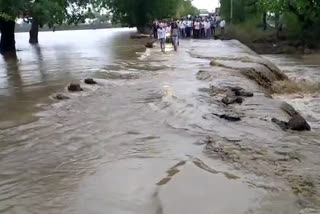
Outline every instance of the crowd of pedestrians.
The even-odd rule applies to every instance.
[[[177,46],[179,45],[179,39],[182,38],[207,39],[216,38],[216,34],[218,30],[220,30],[220,34],[224,35],[224,30],[226,23],[220,16],[214,14],[206,16],[192,16],[194,17],[189,16],[185,18],[178,20],[155,20],[153,23],[153,37],[159,40],[161,49],[163,52],[165,49],[165,43],[169,41],[173,44],[175,50],[177,50]]]
[[[170,34],[173,24],[177,24],[179,32],[179,38],[193,38],[197,39],[201,38],[203,39],[207,38],[207,39],[216,37],[216,33],[218,28],[223,35],[226,22],[219,16],[214,14],[207,16],[198,16],[182,18],[181,20],[170,21],[166,20],[160,20],[162,21],[155,20],[153,23],[153,34],[155,38],[158,38],[157,33],[159,28],[165,28],[167,35]]]

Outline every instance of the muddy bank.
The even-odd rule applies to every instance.
[[[262,31],[261,29],[251,30],[246,31],[238,26],[230,26],[226,29],[226,33],[220,38],[227,40],[235,39],[240,41],[246,45],[259,54],[310,54],[319,53],[319,47],[317,42],[307,41],[302,41],[298,39],[292,39],[283,37],[277,39],[276,32],[271,31]]]

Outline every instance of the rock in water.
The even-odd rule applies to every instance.
[[[310,125],[307,122],[300,114],[297,114],[295,115],[289,120],[288,125],[289,129],[297,131],[310,131],[311,129]]]
[[[238,87],[229,87],[231,91],[233,91],[237,97],[238,96],[248,97],[252,97],[255,95],[251,92],[249,92],[242,88],[237,86]]]
[[[156,40],[150,40],[152,41],[148,41],[145,46],[147,48],[153,48],[154,46],[154,42],[155,44]]]
[[[200,70],[197,74],[197,79],[200,80],[210,80],[212,79],[212,75],[208,72],[210,71]]]
[[[58,94],[54,96],[55,99],[60,100],[64,100],[71,99],[69,97],[63,94]]]
[[[68,87],[68,90],[71,92],[78,92],[83,91],[83,90],[80,85],[80,84],[75,83],[71,83]]]
[[[280,108],[284,111],[289,115],[292,117],[295,115],[299,114],[298,113],[291,105],[286,102],[282,102]]]
[[[153,46],[154,48],[153,43],[149,42],[147,42],[145,46],[147,48],[153,48]]]
[[[85,83],[91,85],[97,84],[97,83],[94,79],[90,78],[88,78],[84,80]]]
[[[219,117],[222,118],[226,120],[234,122],[242,120],[241,119],[239,116],[229,115],[224,114]]]
[[[220,118],[230,121],[234,122],[238,121],[242,121],[241,120],[240,116],[239,116],[235,114],[221,114],[223,115],[212,113],[214,115],[219,117]]]
[[[288,123],[283,121],[281,121],[275,118],[271,118],[273,119],[271,121],[279,126],[282,130],[287,131],[289,127],[288,128]]]
[[[233,104],[236,103],[240,104],[245,100],[241,97],[231,96],[227,96],[225,97],[220,101],[223,103],[227,105]]]

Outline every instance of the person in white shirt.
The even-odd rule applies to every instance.
[[[221,20],[220,22],[221,34],[224,35],[225,27],[226,23],[225,20]]]
[[[191,20],[187,20],[186,23],[186,31],[187,37],[191,37],[192,25],[192,21]]]
[[[185,30],[185,26],[186,28],[184,21],[181,20],[179,23],[180,36],[183,38],[184,38],[186,33]]]
[[[196,20],[194,23],[194,38],[199,38],[200,34],[200,31],[201,25],[200,21]]]
[[[206,34],[205,29],[205,20],[201,20],[200,25],[200,29],[201,27],[200,32],[200,36],[201,38],[205,38]]]
[[[166,30],[163,26],[163,24],[160,24],[157,32],[158,38],[158,39],[160,42],[160,47],[162,52],[165,52],[165,48],[166,36]]]
[[[205,23],[205,34],[206,38],[210,38],[211,36],[211,25],[209,20],[206,20]]]

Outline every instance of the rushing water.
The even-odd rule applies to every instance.
[[[279,55],[265,55],[264,57],[268,59],[274,63],[280,68],[287,74],[289,78],[298,81],[306,81],[313,84],[320,84],[320,54],[314,54],[312,55],[297,56]],[[319,112],[320,104],[319,93],[315,94],[303,94],[303,96],[289,95],[276,95],[279,99],[284,100],[288,102],[293,105],[296,109],[303,113],[313,124],[313,128],[320,128],[320,110]]]
[[[194,213],[200,211],[206,214],[209,210],[226,213],[243,212],[256,203],[250,203],[258,194],[240,181],[229,180],[224,174],[223,167],[204,156],[201,147],[193,145],[200,138],[194,134],[172,128],[166,123],[167,117],[152,104],[161,100],[165,92],[169,97],[172,90],[171,82],[178,77],[175,87],[197,89],[194,80],[194,69],[204,60],[195,60],[183,67],[191,72],[184,77],[171,66],[180,62],[167,63],[171,56],[158,60],[144,60],[148,55],[143,46],[145,41],[133,40],[128,37],[134,31],[126,29],[112,30],[51,32],[40,33],[40,46],[27,45],[27,34],[17,34],[18,61],[1,61],[1,90],[1,121],[3,130],[0,134],[0,213],[155,213]],[[69,103],[54,103],[47,98],[54,93],[63,91],[66,84],[71,81],[77,81],[85,77],[99,77],[99,86],[87,87],[81,96],[69,94],[73,100]],[[181,102],[176,110],[184,111],[185,103]],[[208,163],[214,164],[215,170],[209,170]],[[236,205],[232,207],[227,206],[227,202]],[[184,58],[186,53],[181,54],[180,58]],[[231,195],[232,190],[239,190]],[[30,118],[36,121],[30,123]]]
[[[258,146],[274,148],[298,142],[295,148],[301,148],[305,139],[312,139],[312,151],[317,153],[318,136],[314,133],[307,135],[292,135],[283,133],[258,117],[273,110],[269,107],[252,112],[253,106],[259,106],[264,97],[258,93],[257,97],[242,107],[251,117],[243,122],[234,124],[215,118],[208,120],[204,116],[221,110],[219,105],[210,100],[199,89],[208,87],[208,83],[195,79],[199,69],[210,69],[208,59],[192,56],[198,48],[202,50],[216,50],[217,54],[229,57],[252,53],[235,42],[211,41],[183,41],[178,53],[172,52],[172,47],[168,46],[166,54],[162,54],[159,49],[144,50],[144,40],[133,40],[128,37],[134,31],[127,29],[56,32],[40,33],[40,46],[27,45],[27,34],[17,34],[18,61],[8,61],[0,59],[0,187],[0,213],[54,213],[97,214],[104,213],[127,214],[148,214],[211,213],[220,214],[249,213],[298,213],[297,198],[280,182],[274,185],[278,178],[267,179],[259,178],[250,170],[245,173],[208,156],[203,153],[203,141],[209,135],[215,135],[218,139],[226,138],[233,148],[243,140],[241,151],[249,157],[254,153],[257,165],[239,161],[237,169],[243,164],[268,172],[274,169],[268,165],[278,163],[278,156],[265,154],[265,149],[250,148],[246,143],[253,141]],[[65,87],[69,82],[76,82],[86,77],[97,78],[98,86],[84,86],[84,92],[74,94],[66,92]],[[223,74],[217,82],[222,84],[234,81],[250,86],[249,80],[218,69],[213,71]],[[69,96],[71,100],[56,102],[50,98],[53,94],[62,92]],[[313,159],[306,161],[315,173],[319,171],[315,155],[310,155]],[[288,168],[297,163],[288,161]],[[234,61],[230,61],[234,65],[239,65]]]
[[[12,121],[30,120],[30,113],[34,110],[35,104],[39,103],[46,100],[50,94],[60,89],[70,81],[89,76],[94,76],[121,60],[129,60],[135,58],[136,52],[143,51],[143,46],[137,41],[130,40],[129,35],[134,30],[120,29],[110,29],[108,30],[76,31],[46,32],[41,32],[39,36],[40,44],[32,46],[28,42],[28,33],[20,33],[16,34],[16,39],[18,51],[18,60],[4,59],[0,57],[0,128],[2,122],[3,126],[13,125]]]

